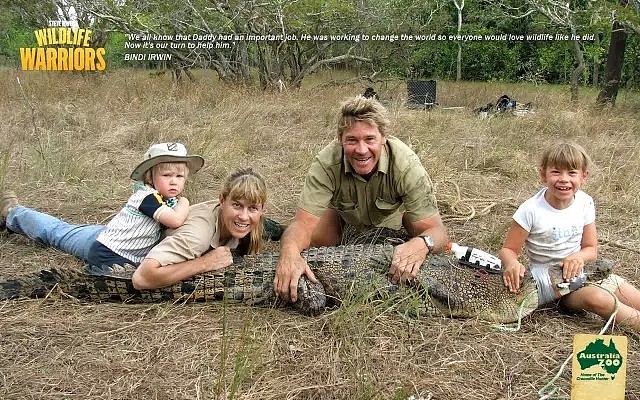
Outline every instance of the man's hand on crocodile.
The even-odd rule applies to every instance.
[[[274,290],[279,297],[287,301],[293,302],[297,302],[297,288],[299,279],[302,275],[306,275],[308,279],[314,283],[318,282],[314,274],[303,257],[299,254],[296,254],[289,257],[281,256],[276,267],[276,271],[274,281]]]
[[[389,273],[392,282],[395,284],[409,280],[415,279],[428,253],[428,249],[423,239],[421,238],[414,238],[409,241],[400,245],[395,248],[393,256],[392,263]]]

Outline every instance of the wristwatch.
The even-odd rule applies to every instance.
[[[429,253],[432,253],[434,249],[435,245],[435,243],[433,239],[430,236],[426,235],[419,235],[419,237],[423,239],[428,249]]]

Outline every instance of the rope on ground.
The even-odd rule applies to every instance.
[[[508,198],[500,200],[481,198],[462,198],[459,185],[455,182],[451,180],[445,180],[435,185],[439,186],[444,183],[450,184],[453,188],[454,194],[438,191],[438,203],[446,208],[441,212],[442,221],[446,222],[451,221],[468,221],[477,217],[489,214],[494,207],[500,203],[504,203],[514,199]]]
[[[564,400],[569,398],[567,397],[552,397],[559,389],[559,387],[553,385],[563,372],[566,366],[573,356],[573,351],[563,363],[554,377],[538,391],[539,400]],[[614,320],[619,310],[619,301],[613,292],[607,288],[595,283],[588,283],[588,285],[599,287],[609,293],[613,297],[615,306],[613,312],[606,323],[600,331],[598,335],[602,335],[609,327]],[[548,392],[544,392],[549,388]]]

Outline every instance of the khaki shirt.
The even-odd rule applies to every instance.
[[[308,172],[298,205],[302,209],[316,216],[320,217],[327,207],[335,209],[346,223],[362,228],[371,226],[398,229],[402,226],[402,216],[406,211],[411,221],[417,221],[438,213],[432,182],[416,154],[405,144],[397,138],[389,135],[383,148],[376,170],[368,181],[356,173],[345,158],[342,146],[338,141],[334,141],[318,153]]]
[[[218,225],[220,210],[218,199],[190,206],[187,219],[180,228],[166,230],[166,237],[150,251],[146,257],[157,260],[163,266],[179,263],[199,257],[211,248],[216,248],[220,246],[220,234]],[[228,243],[222,244],[231,248],[237,248],[239,241],[233,237]]]

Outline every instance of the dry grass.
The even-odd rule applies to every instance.
[[[287,311],[224,305],[155,305],[85,304],[54,294],[47,300],[8,301],[0,303],[0,399],[88,399],[287,399],[405,399],[412,394],[425,399],[532,399],[570,353],[573,334],[598,332],[603,322],[593,317],[560,315],[556,310],[539,311],[527,318],[520,333],[498,333],[482,320],[410,319],[384,304],[349,304],[312,319]],[[189,183],[188,196],[193,202],[214,197],[224,176],[235,167],[250,165],[264,173],[270,187],[269,216],[287,223],[293,215],[306,170],[315,153],[335,137],[332,128],[334,108],[344,96],[361,93],[365,85],[321,85],[321,76],[298,92],[277,94],[227,87],[205,74],[198,83],[174,87],[168,78],[121,72],[105,75],[19,73],[6,70],[0,73],[0,182],[15,190],[23,203],[78,223],[105,222],[123,204],[129,193],[128,173],[151,142],[178,140],[205,157],[208,165]],[[438,83],[438,102],[443,106],[466,106],[465,111],[411,111],[401,105],[405,95],[402,83],[390,81],[376,91],[393,98],[390,107],[396,135],[411,143],[437,185],[440,206],[452,240],[498,251],[515,207],[535,192],[539,185],[534,167],[541,148],[553,138],[568,137],[583,143],[597,164],[585,190],[596,198],[601,255],[620,261],[618,271],[638,285],[638,280],[640,143],[637,95],[623,93],[616,110],[599,112],[590,106],[596,93],[583,90],[584,100],[574,106],[569,104],[567,87],[510,85],[495,83]],[[15,235],[0,237],[0,278],[53,265],[79,264],[72,257],[37,246]],[[496,100],[503,93],[536,105],[536,114],[518,118],[475,119],[469,109]],[[638,335],[615,328],[612,333],[629,335],[627,399],[640,399]],[[566,370],[557,383],[563,396],[570,392],[570,371]]]

